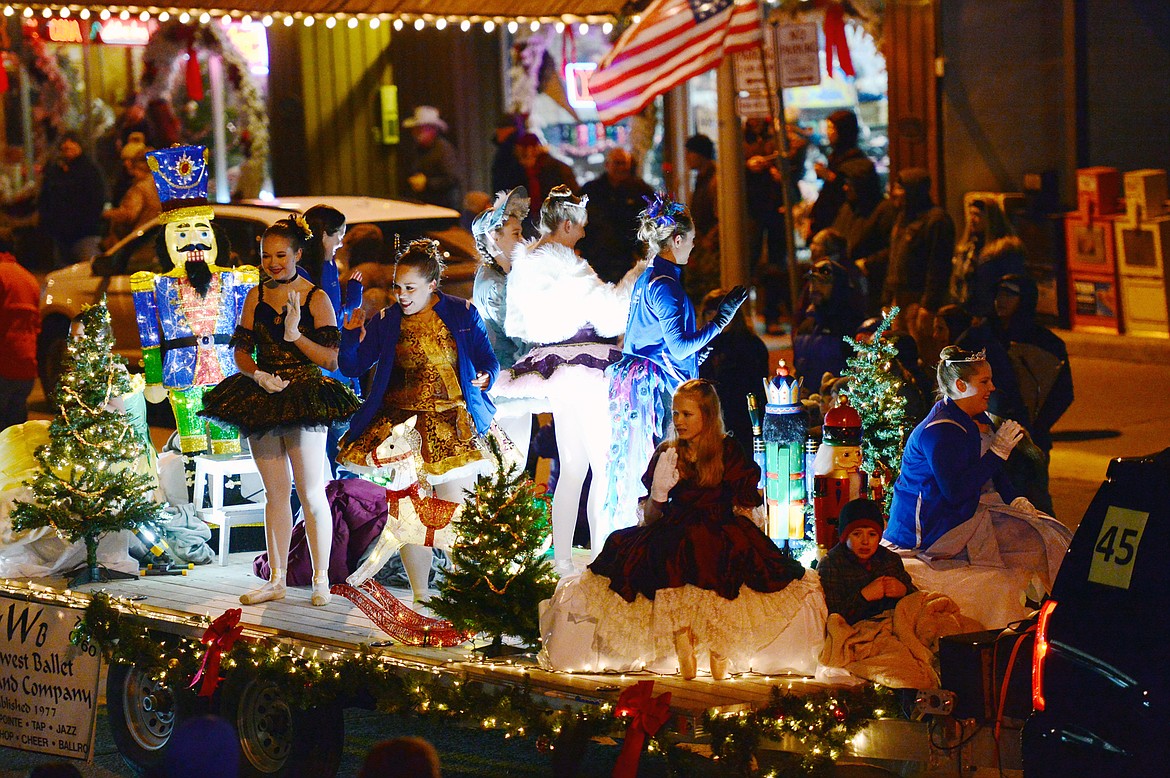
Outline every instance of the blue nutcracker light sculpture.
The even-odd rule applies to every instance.
[[[808,429],[808,420],[800,400],[800,382],[791,374],[782,360],[772,380],[765,379],[766,402],[763,427],[766,469],[764,488],[768,536],[777,541],[803,540],[805,534],[805,516],[806,494],[804,475],[805,463],[805,445]]]

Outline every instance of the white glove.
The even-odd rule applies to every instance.
[[[677,450],[672,447],[663,451],[658,460],[654,470],[650,492],[650,497],[654,502],[665,503],[668,499],[670,490],[678,483],[680,476],[677,468],[678,458]]]
[[[298,294],[294,293],[288,297],[284,311],[284,340],[291,343],[296,341],[302,337],[302,333],[298,330],[301,317],[301,302]]]
[[[287,387],[289,382],[276,375],[257,369],[251,376],[256,383],[268,393],[278,393]]]
[[[991,444],[991,451],[1005,461],[1009,458],[1011,452],[1024,436],[1024,430],[1018,422],[1009,419],[1004,421],[999,428]]]
[[[153,404],[161,403],[168,398],[168,391],[163,385],[148,385],[144,391],[144,396],[147,401]]]
[[[1034,519],[1039,514],[1038,510],[1025,496],[1018,496],[1011,502],[1010,507],[1023,513]]]

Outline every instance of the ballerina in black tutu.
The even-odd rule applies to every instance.
[[[283,598],[292,525],[290,495],[294,478],[304,511],[308,542],[313,565],[312,605],[325,605],[330,601],[328,571],[333,524],[325,494],[325,450],[328,425],[354,414],[361,402],[348,387],[322,373],[320,369],[337,370],[340,336],[331,302],[321,289],[297,274],[297,264],[312,233],[301,216],[279,220],[265,231],[262,244],[262,266],[269,279],[249,292],[240,321],[231,342],[240,372],[226,379],[205,395],[202,415],[238,426],[247,437],[266,492],[265,527],[271,574],[268,583],[240,597],[242,604],[250,605]]]

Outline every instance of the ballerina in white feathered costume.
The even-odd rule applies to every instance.
[[[542,237],[530,245],[516,248],[507,282],[505,332],[535,346],[502,375],[493,390],[493,396],[547,399],[554,416],[560,467],[552,508],[554,556],[558,573],[572,572],[571,548],[580,494],[586,474],[593,468],[594,479],[589,500],[591,547],[599,551],[612,528],[603,514],[605,467],[610,434],[610,425],[605,368],[622,356],[615,339],[625,331],[633,285],[645,266],[645,261],[635,265],[617,285],[604,283],[583,258],[575,253],[574,247],[584,234],[587,198],[575,196],[567,186],[553,187],[541,208],[539,225]]]

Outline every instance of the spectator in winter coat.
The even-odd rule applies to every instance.
[[[832,229],[844,237],[848,247],[848,259],[860,272],[865,307],[863,313],[865,317],[876,317],[881,315],[881,299],[887,267],[890,236],[897,217],[897,209],[892,201],[885,198],[880,179],[868,158],[856,157],[845,161],[840,165],[845,201],[832,224]]]
[[[34,275],[19,264],[13,254],[11,242],[6,238],[0,238],[0,342],[5,345],[5,358],[0,361],[0,430],[27,421],[27,400],[37,376],[36,343],[40,328],[39,302],[40,287]]]
[[[816,201],[812,206],[809,232],[810,236],[832,225],[846,199],[844,188],[846,179],[843,173],[845,163],[855,159],[859,166],[868,167],[864,175],[876,175],[874,165],[858,147],[860,128],[856,114],[850,110],[837,110],[828,117],[827,127],[828,141],[832,148],[826,164],[815,164],[816,173],[824,182]]]
[[[949,287],[950,302],[964,307],[970,315],[981,319],[991,315],[994,292],[992,288],[999,278],[999,274],[989,277],[988,271],[980,272],[981,255],[992,242],[1015,234],[1002,210],[993,200],[974,199],[968,205],[966,211],[966,223],[964,232],[957,244],[952,261],[952,269]]]
[[[912,168],[899,173],[891,190],[891,196],[900,209],[890,239],[889,262],[883,295],[883,304],[900,306],[905,327],[918,343],[920,350],[926,353],[938,353],[933,340],[933,317],[946,302],[955,237],[954,224],[943,209],[935,205],[930,194],[931,178],[925,169]]]
[[[402,122],[403,126],[410,129],[416,148],[417,155],[408,182],[415,195],[423,202],[459,210],[462,203],[462,182],[455,150],[451,143],[442,135],[448,131],[448,125],[440,116],[438,109],[423,105],[416,108],[413,116]]]
[[[46,165],[39,200],[39,225],[54,241],[56,267],[91,259],[97,254],[100,246],[102,212],[106,196],[105,184],[99,168],[84,152],[78,137],[72,133],[63,133],[58,142],[56,159]]]
[[[820,231],[813,239],[811,246],[813,263],[802,301],[803,308],[797,321],[793,343],[795,371],[811,392],[818,386],[824,374],[841,375],[852,352],[843,337],[854,335],[861,323],[863,307],[854,269],[848,264],[846,240],[832,229]]]
[[[526,186],[533,208],[525,224],[525,234],[535,234],[538,230],[540,207],[555,186],[564,185],[576,196],[581,192],[572,169],[569,165],[552,156],[536,134],[526,132],[516,140],[516,154],[524,173],[522,184]]]
[[[632,266],[641,258],[637,238],[638,216],[654,196],[653,188],[633,171],[633,156],[624,148],[613,148],[606,156],[604,173],[583,186],[582,191],[589,199],[587,207],[588,219],[584,238],[578,244],[578,250],[605,282],[618,282]]]
[[[760,408],[764,408],[763,380],[770,375],[768,348],[749,326],[746,309],[741,308],[729,325],[711,341],[709,354],[699,367],[699,376],[713,382],[723,410],[724,425],[728,433],[748,452],[752,447],[752,430],[746,399],[748,394],[754,395]],[[703,298],[700,308],[700,319],[705,325],[713,320],[728,292],[723,289],[714,289]]]
[[[986,350],[987,360],[996,376],[996,391],[991,398],[988,411],[998,417],[1013,419],[1023,425],[1039,452],[1035,468],[1026,468],[1027,463],[1009,461],[1009,474],[1016,486],[1043,512],[1053,513],[1047,474],[1052,444],[1052,427],[1072,404],[1074,397],[1072,375],[1064,342],[1050,330],[1036,321],[1035,310],[1038,294],[1036,284],[1026,275],[1010,274],[1001,278],[995,288],[994,313],[986,322],[971,328],[959,338],[959,345],[969,350]]]

